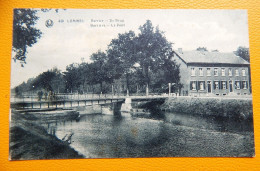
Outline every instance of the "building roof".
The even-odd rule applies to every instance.
[[[192,51],[181,51],[183,50],[174,52],[186,63],[199,63],[218,64],[243,64],[247,65],[250,63],[238,56],[237,56],[233,53],[225,53],[217,52],[199,51],[196,50]]]

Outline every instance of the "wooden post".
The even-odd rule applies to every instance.
[[[168,93],[169,97],[171,93],[171,83],[168,83],[169,87],[169,95]]]
[[[112,83],[112,97],[113,99],[114,91],[114,87]]]
[[[149,94],[149,88],[147,83],[146,88],[146,96],[150,95]]]

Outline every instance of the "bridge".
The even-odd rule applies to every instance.
[[[85,106],[100,105],[115,103],[121,102],[121,103],[125,102],[126,97],[127,98],[131,98],[132,101],[143,101],[159,99],[164,99],[168,98],[168,96],[156,95],[152,95],[148,96],[117,96],[113,97],[109,96],[107,97],[81,98],[77,98],[79,99],[73,98],[69,99],[53,100],[40,100],[40,101],[33,99],[35,100],[26,100],[20,101],[22,100],[15,101],[11,101],[11,105],[10,103],[11,108],[22,109],[36,109],[63,108],[69,108]]]

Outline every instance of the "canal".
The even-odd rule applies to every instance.
[[[97,158],[142,157],[160,157],[183,156],[251,156],[254,154],[254,141],[252,120],[244,120],[224,118],[194,116],[190,114],[185,114],[168,112],[152,113],[148,117],[132,116],[126,112],[122,112],[118,115],[106,114],[93,114],[81,115],[80,119],[62,122],[48,123],[42,124],[49,133],[61,139],[66,140],[69,136],[71,142],[70,146],[87,158]]]

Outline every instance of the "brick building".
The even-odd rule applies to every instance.
[[[249,63],[240,57],[235,55],[234,53],[226,53],[202,51],[182,51],[182,49],[178,49],[174,54],[174,58],[179,65],[180,63],[180,82],[184,85],[180,92],[180,95],[199,96],[211,96],[218,95],[216,96],[235,95],[246,95],[250,94],[250,76]]]

